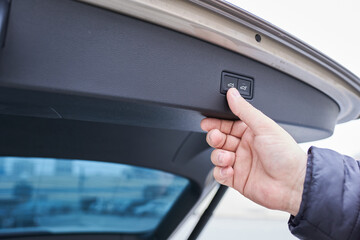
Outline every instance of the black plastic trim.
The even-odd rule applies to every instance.
[[[116,108],[129,114],[135,119],[128,118],[126,124],[152,124],[156,127],[168,125],[170,121],[160,120],[165,116],[174,121],[169,125],[176,125],[184,130],[200,131],[199,121],[204,116],[232,119],[237,119],[230,111],[227,105],[225,96],[219,92],[219,82],[222,71],[253,77],[255,93],[250,101],[256,107],[279,123],[285,122],[291,124],[290,134],[298,141],[315,140],[329,136],[332,132],[339,113],[339,108],[332,99],[316,89],[292,77],[270,67],[230,51],[189,36],[152,24],[116,13],[74,1],[21,1],[13,0],[7,33],[7,43],[0,54],[0,87],[2,91],[1,97],[8,104],[39,104],[52,110],[65,119],[75,119],[93,121],[104,121],[124,124],[122,116],[129,116],[117,114]],[[9,89],[25,92],[32,91],[33,95],[27,98],[20,94],[16,97],[10,93]],[[62,96],[71,96],[77,101],[65,102]],[[104,103],[110,101],[114,103],[115,110]],[[311,131],[311,129],[324,129],[324,131]],[[148,109],[157,109],[158,114]],[[131,114],[135,108],[136,114]],[[35,117],[39,112],[34,112]]]
[[[218,204],[226,192],[226,191],[228,187],[224,185],[220,185],[220,186],[212,200],[209,205],[203,213],[199,219],[199,220],[191,233],[188,239],[189,240],[196,240],[207,223],[211,217],[213,212],[216,208]]]

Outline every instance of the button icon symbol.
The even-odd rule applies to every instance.
[[[228,83],[227,86],[229,88],[234,88],[235,86],[235,84],[233,83]]]
[[[240,90],[246,91],[248,86],[242,85],[244,86],[240,86]]]

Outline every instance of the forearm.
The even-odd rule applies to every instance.
[[[293,234],[302,239],[360,239],[360,233],[359,211],[360,207],[360,172],[358,162],[346,156],[344,156],[330,150],[313,148],[309,150],[309,154],[303,194],[299,212],[296,217],[291,217],[289,221],[289,228]]]

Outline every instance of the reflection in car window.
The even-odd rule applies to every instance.
[[[73,232],[122,232],[131,233],[151,231],[157,226],[189,183],[187,179],[164,172],[156,170],[121,164],[79,160],[74,160],[38,158],[0,157],[0,234],[40,231],[56,233]]]

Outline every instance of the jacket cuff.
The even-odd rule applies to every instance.
[[[297,236],[300,239],[331,239],[328,235],[320,230],[315,226],[307,220],[307,218],[309,207],[308,205],[311,204],[311,196],[313,180],[313,176],[314,156],[313,151],[317,148],[311,147],[308,151],[308,156],[306,174],[305,178],[303,191],[302,198],[298,214],[295,216],[291,215],[288,223],[289,229],[293,235]]]

